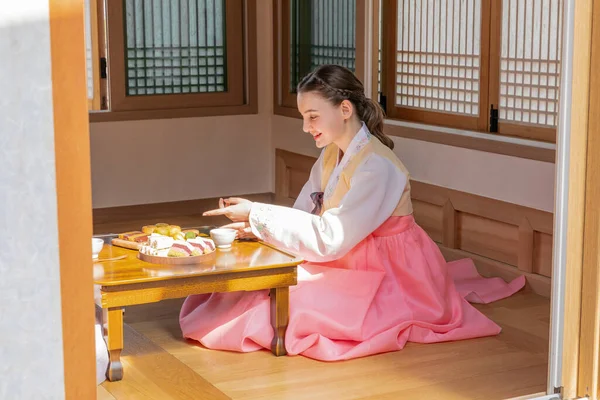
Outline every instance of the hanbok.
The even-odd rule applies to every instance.
[[[288,355],[300,355],[324,361],[344,360],[402,349],[407,342],[429,343],[461,340],[498,334],[502,329],[468,302],[487,303],[510,296],[525,285],[524,275],[507,284],[501,278],[481,278],[470,258],[447,263],[436,244],[414,220],[410,194],[410,174],[392,151],[371,134],[364,123],[343,155],[334,143],[326,147],[313,167],[309,178],[292,208],[253,202],[249,220],[253,232],[259,239],[303,258],[305,262],[298,267],[298,284],[290,288],[288,325],[285,337],[285,345]],[[180,324],[184,337],[198,341],[207,348],[244,352],[269,349],[274,333],[271,325],[268,291],[205,294],[189,296],[183,304],[180,315]]]

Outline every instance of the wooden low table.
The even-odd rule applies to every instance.
[[[94,262],[94,283],[100,287],[100,296],[96,298],[96,303],[102,313],[103,329],[109,353],[109,366],[107,374],[108,381],[117,381],[123,378],[123,370],[120,357],[123,346],[123,310],[125,306],[152,303],[167,299],[180,298],[195,294],[219,292],[248,291],[270,289],[271,323],[274,329],[274,336],[271,346],[271,352],[277,356],[286,355],[284,339],[288,322],[289,302],[289,287],[297,284],[297,265],[301,263],[301,259],[259,242],[248,242],[236,241],[229,250],[218,250],[200,264],[184,265],[160,265],[143,262],[136,257],[138,252],[106,244],[99,255],[99,260],[125,256],[123,260]]]

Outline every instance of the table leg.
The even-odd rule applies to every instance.
[[[104,334],[109,354],[109,364],[106,376],[109,381],[120,381],[123,377],[123,369],[120,357],[123,347],[123,308],[119,307],[114,308],[103,309],[103,318]]]
[[[271,350],[274,355],[279,356],[286,355],[287,353],[285,347],[285,335],[289,317],[289,287],[285,287],[281,288],[274,288],[270,289],[271,323],[274,330],[274,336],[271,345]]]

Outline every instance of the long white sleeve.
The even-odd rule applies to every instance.
[[[314,207],[314,205],[310,196],[313,192],[317,192],[321,191],[322,164],[324,151],[322,151],[318,159],[312,166],[310,176],[308,180],[303,187],[300,193],[296,199],[293,208],[308,212],[311,212]]]
[[[324,262],[341,258],[362,240],[389,218],[397,206],[406,185],[407,177],[388,160],[372,153],[355,171],[351,181],[351,187],[338,208],[328,209],[321,217],[302,210],[259,203],[254,203],[250,215],[250,222],[253,232],[258,238],[299,256],[308,261]]]

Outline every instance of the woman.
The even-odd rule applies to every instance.
[[[242,199],[230,199],[205,215],[224,215],[230,218],[240,237],[252,236],[304,258],[307,262],[298,268],[298,285],[290,288],[290,318],[285,340],[286,349],[289,355],[300,354],[320,360],[342,360],[402,349],[407,341],[423,343],[458,340],[499,334],[500,328],[463,299],[468,295],[471,301],[487,302],[511,295],[524,285],[524,276],[507,285],[499,279],[484,279],[477,274],[471,260],[447,264],[433,240],[414,222],[411,203],[409,173],[393,152],[393,141],[383,133],[383,113],[378,104],[365,97],[362,83],[348,70],[339,66],[328,65],[319,67],[300,82],[297,89],[298,108],[303,117],[303,130],[312,135],[317,146],[323,149],[293,208],[255,203]],[[266,291],[191,295],[181,308],[180,323],[184,336],[198,341],[209,348],[247,352],[270,347],[273,331],[270,324],[268,295]],[[458,291],[452,276],[460,276],[472,283]]]

